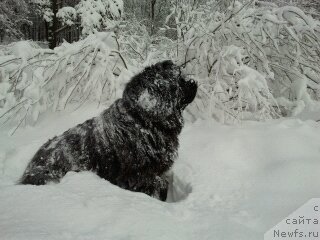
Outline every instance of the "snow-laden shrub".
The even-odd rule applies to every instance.
[[[213,116],[222,121],[247,118],[264,119],[281,115],[297,114],[305,106],[311,105],[314,100],[319,100],[320,94],[320,69],[319,65],[320,59],[320,23],[296,7],[277,7],[272,4],[250,0],[243,3],[235,1],[223,12],[217,11],[217,1],[209,1],[205,4],[195,7],[186,1],[182,1],[172,9],[172,14],[175,18],[178,37],[177,46],[179,50],[178,60],[186,65],[187,72],[199,79],[200,87],[197,103],[192,110],[195,115],[201,114]]]
[[[175,59],[176,55],[175,53],[176,47],[176,43],[171,39],[160,34],[150,35],[145,25],[134,17],[130,17],[130,21],[124,21],[119,24],[118,37],[118,41],[122,52],[131,63],[131,64],[140,68],[141,67],[146,66],[164,59]]]
[[[134,65],[140,65],[140,63],[144,62],[148,56],[151,42],[151,38],[149,34],[145,25],[138,21],[133,17],[128,21],[124,21],[121,23],[117,32],[118,40],[121,49],[123,53],[130,62]]]
[[[236,120],[247,119],[251,119],[260,120],[272,118],[279,116],[279,110],[276,102],[268,86],[266,77],[256,70],[244,64],[243,60],[245,59],[244,52],[241,48],[234,46],[229,46],[223,48],[219,55],[214,70],[215,75],[201,78],[198,94],[198,99],[196,100],[197,108],[190,109],[194,115],[198,115],[217,119],[224,122],[228,122]]]
[[[53,50],[46,50],[34,47],[26,42],[21,42],[2,50],[2,54],[7,54],[0,57],[0,119],[4,121],[11,120],[16,120],[20,124],[28,122],[35,122],[41,112],[48,110],[59,110],[65,108],[70,102],[79,107],[87,100],[92,100],[98,103],[111,101],[120,96],[120,92],[122,88],[121,74],[125,74],[126,63],[118,50],[118,47],[114,33],[99,33],[90,35],[84,40],[71,44],[65,43]],[[23,47],[25,55],[22,56],[14,53],[18,47]]]
[[[69,26],[73,25],[75,20],[76,20],[77,16],[77,14],[76,10],[72,7],[64,7],[59,9],[56,15],[58,19],[64,23],[65,24]]]

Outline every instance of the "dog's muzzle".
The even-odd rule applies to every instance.
[[[181,78],[180,80],[180,84],[182,91],[182,95],[181,104],[184,108],[185,107],[193,101],[196,95],[198,86],[196,82],[197,81],[192,80],[186,81],[185,79]]]

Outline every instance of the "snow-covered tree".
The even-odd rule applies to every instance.
[[[47,29],[48,34],[47,39],[49,43],[49,46],[52,50],[57,44],[57,40],[58,20],[56,15],[58,11],[58,4],[57,0],[31,0],[37,14],[41,16],[46,23]]]
[[[79,22],[82,29],[82,36],[85,37],[89,34],[104,30],[102,29],[113,27],[113,21],[117,20],[123,15],[123,4],[122,0],[81,0],[74,6],[66,6],[59,8],[59,4],[57,0],[32,0],[36,7],[38,13],[48,25],[48,35],[49,47],[52,49],[57,46],[57,36],[62,29],[61,25],[71,26]]]
[[[54,14],[53,13],[52,4],[52,0],[31,0],[31,4],[33,4],[35,8],[36,13],[42,17],[47,23],[52,22],[53,18],[52,20]],[[54,0],[53,0],[53,1],[57,2]]]
[[[3,0],[1,1],[0,2],[0,41],[1,43],[4,39],[6,37],[10,39],[18,39],[23,38],[23,34],[21,31],[21,26],[25,24],[30,25],[31,25],[31,23],[27,18],[27,16],[29,12],[29,7],[25,0]]]
[[[59,9],[57,13],[57,18],[65,24],[69,26],[73,25],[74,23],[77,19],[77,14],[76,10],[72,7],[64,7],[60,9]]]
[[[74,8],[70,7],[65,7],[59,10],[58,16],[65,24],[72,25],[75,20],[79,18],[81,24],[82,30],[82,35],[85,36],[103,30],[103,29],[113,27],[113,21],[118,19],[122,16],[123,12],[123,4],[122,0],[81,0]]]

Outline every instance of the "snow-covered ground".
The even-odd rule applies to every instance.
[[[231,126],[222,125],[208,120],[186,125],[180,138],[179,156],[173,169],[169,202],[161,202],[146,195],[123,190],[89,172],[69,173],[62,179],[61,183],[43,186],[31,186],[15,185],[15,181],[19,178],[33,154],[47,139],[97,114],[101,110],[88,106],[70,114],[56,113],[42,117],[36,126],[19,129],[12,138],[8,136],[9,130],[3,127],[0,130],[0,239],[8,240],[13,239],[33,240],[42,239],[58,239],[127,240],[131,239],[148,240],[166,239],[170,240],[205,239],[262,239],[266,231],[308,200],[320,196],[320,124],[310,120],[291,119],[273,120],[265,123],[249,122]]]

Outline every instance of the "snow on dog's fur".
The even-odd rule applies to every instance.
[[[91,119],[70,129],[62,134],[51,139],[40,148],[27,167],[19,183],[40,185],[50,182],[57,182],[69,171],[83,171],[90,170],[95,172],[101,177],[125,189],[142,192],[152,196],[158,197],[162,200],[166,200],[168,183],[163,174],[168,171],[177,155],[178,137],[183,125],[182,111],[194,99],[197,89],[197,85],[193,80],[187,81],[181,76],[179,68],[170,61],[165,61],[149,67],[131,79],[124,90],[123,97],[115,102],[99,116]]]

